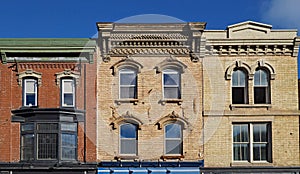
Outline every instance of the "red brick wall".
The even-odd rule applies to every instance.
[[[20,134],[19,123],[11,123],[11,110],[17,109],[22,106],[22,87],[18,85],[18,78],[16,70],[16,67],[10,67],[14,64],[9,63],[7,64],[0,64],[0,139],[0,162],[15,162],[20,160]],[[79,71],[75,63],[18,63],[18,72],[24,72],[27,68],[42,74],[42,82],[38,89],[38,104],[39,108],[58,108],[60,105],[60,88],[56,83],[56,73],[62,72],[66,69],[75,69],[75,71]],[[87,108],[86,112],[87,124],[87,161],[96,161],[96,147],[95,149],[96,132],[95,123],[96,113],[95,74],[96,68],[95,64],[86,64],[87,90]],[[80,81],[76,89],[77,99],[77,109],[84,110],[84,78],[84,69],[82,64]],[[83,154],[84,150],[83,145],[83,123],[81,123],[78,130],[78,159],[83,162]]]

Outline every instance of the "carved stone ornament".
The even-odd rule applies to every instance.
[[[38,72],[36,72],[30,69],[27,70],[22,72],[21,71],[18,75],[18,82],[19,86],[23,87],[22,86],[22,82],[23,78],[30,77],[36,78],[37,80],[38,85],[41,85],[42,82],[41,77],[42,79],[42,74]]]
[[[58,73],[56,73],[56,83],[59,87],[60,86],[60,82],[61,78],[71,78],[75,79],[76,85],[79,83],[79,78],[80,76],[78,72],[71,71],[70,69],[66,69],[65,71]]]
[[[178,114],[174,111],[171,112],[171,113],[161,118],[157,121],[155,125],[159,126],[158,127],[158,129],[162,129],[163,125],[167,124],[168,123],[177,123],[177,122],[182,125],[184,129],[188,128],[190,124],[185,118],[179,116],[179,114]]]
[[[113,118],[113,120],[110,124],[112,127],[112,129],[117,129],[117,127],[123,123],[131,123],[139,127],[137,128],[140,129],[140,126],[143,125],[143,122],[139,119],[134,116],[128,111],[127,112],[116,118]]]
[[[163,71],[164,69],[169,68],[171,67],[176,69],[182,73],[184,73],[184,72],[187,67],[186,65],[179,61],[173,56],[171,54],[171,56],[160,63],[155,67],[157,73],[159,73]]]

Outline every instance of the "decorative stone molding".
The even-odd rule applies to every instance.
[[[61,78],[71,78],[75,79],[76,85],[79,83],[79,79],[80,75],[78,72],[71,71],[70,69],[65,69],[67,70],[62,71],[64,72],[56,73],[56,82],[57,86],[61,86],[60,85]]]
[[[113,48],[109,53],[109,55],[119,56],[132,55],[189,55],[190,51],[188,48],[175,48],[177,47],[169,48],[140,48],[134,47],[132,48]],[[105,59],[109,60],[106,58],[105,58]]]
[[[160,63],[155,67],[157,73],[161,73],[164,69],[169,68],[173,68],[177,69],[180,73],[184,73],[184,72],[187,67],[186,65],[179,61],[173,56],[170,56],[170,57],[166,59]]]
[[[114,119],[110,124],[112,127],[112,129],[117,129],[119,125],[121,125],[123,123],[131,123],[136,125],[136,127],[137,125],[139,130],[140,128],[140,126],[143,125],[143,122],[139,119],[134,116],[128,111],[127,112],[116,118],[114,118]]]
[[[274,80],[276,75],[274,68],[268,63],[261,59],[262,60],[258,60],[256,63],[256,64],[253,65],[251,69],[253,71],[250,73],[254,75],[257,68],[264,68],[268,70],[270,74],[270,80]]]
[[[162,129],[163,125],[167,124],[168,123],[173,123],[177,122],[182,125],[184,129],[188,128],[190,124],[187,120],[182,117],[180,117],[175,111],[171,111],[173,112],[159,119],[155,124],[156,125],[157,125],[159,130]]]
[[[141,70],[143,67],[140,63],[130,58],[130,56],[127,56],[127,57],[119,61],[110,67],[111,70],[112,68],[112,74],[114,75],[118,74],[118,70],[124,67],[126,67],[136,70],[139,74],[141,71]]]
[[[41,85],[42,82],[41,77],[42,79],[42,74],[38,72],[34,71],[30,69],[27,70],[19,73],[18,74],[18,82],[19,86],[23,87],[22,86],[22,80],[27,77],[32,77],[37,79],[37,84],[40,85]]]
[[[260,56],[269,55],[278,56],[282,55],[291,56],[293,53],[294,48],[293,45],[243,45],[229,45],[225,44],[223,45],[207,44],[206,48],[205,49],[205,54],[208,55],[230,56]]]
[[[232,73],[235,67],[236,68],[242,68],[247,71],[248,77],[249,79],[253,79],[253,74],[251,70],[251,67],[246,63],[240,60],[237,60],[235,61],[227,67],[226,71],[225,72],[225,76],[226,80],[230,80],[232,75]]]

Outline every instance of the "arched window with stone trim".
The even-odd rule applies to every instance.
[[[131,68],[125,66],[119,70],[119,98],[122,99],[137,99],[137,72],[135,69]]]
[[[271,96],[270,89],[270,73],[264,68],[260,67],[256,69],[254,76],[254,104],[269,104],[271,103],[270,94]]]
[[[248,75],[244,69],[242,68],[234,68],[233,72],[232,73],[232,104],[248,104]]]
[[[169,123],[164,126],[164,151],[165,155],[182,155],[183,153],[183,134],[182,136],[183,130],[182,125],[177,123]]]
[[[138,153],[138,137],[137,133],[138,128],[137,125],[130,123],[124,123],[120,125],[119,134],[119,151],[120,155],[131,155],[136,156]]]

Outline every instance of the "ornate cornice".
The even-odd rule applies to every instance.
[[[246,44],[234,45],[236,44],[231,45],[223,44],[224,45],[218,44],[219,45],[213,44],[208,44],[207,46],[206,44],[205,54],[208,55],[229,56],[254,56],[271,55],[281,56],[279,55],[289,56],[293,56],[293,52],[294,46],[292,45],[272,44],[274,45],[261,45],[255,44],[257,45],[250,44]]]

